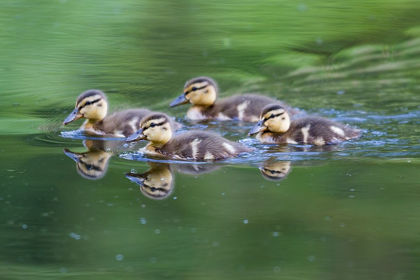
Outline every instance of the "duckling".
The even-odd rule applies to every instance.
[[[263,109],[260,117],[260,121],[250,130],[249,135],[257,134],[256,138],[260,141],[264,143],[291,144],[311,144],[320,146],[337,143],[342,141],[356,138],[360,136],[360,131],[330,120],[325,118],[312,116],[296,119],[291,121],[289,112],[281,105],[273,104],[275,105],[269,105]]]
[[[265,161],[262,166],[259,167],[262,176],[266,179],[274,181],[278,181],[284,179],[291,171],[291,162],[289,161],[276,161],[272,159],[268,159],[270,160]]]
[[[143,117],[144,117],[152,112],[147,109],[132,109],[116,112],[108,116],[107,117],[108,105],[106,96],[101,90],[92,89],[80,94],[76,102],[75,108],[69,116],[64,120],[63,124],[66,125],[81,118],[85,118],[87,119],[80,129],[92,135],[110,135],[118,137],[126,137],[134,133],[139,129],[138,125]],[[178,129],[181,125],[175,122],[174,126]]]
[[[187,111],[187,118],[194,120],[216,119],[221,120],[229,120],[234,119],[242,121],[257,122],[259,119],[259,114],[264,107],[269,104],[278,104],[285,107],[290,111],[292,116],[300,112],[299,111],[291,108],[279,101],[269,97],[253,94],[234,95],[216,102],[218,91],[217,83],[212,79],[208,77],[198,77],[187,81],[184,87],[184,93],[170,103],[170,107],[174,107],[183,104],[190,103],[194,105]]]
[[[140,186],[140,190],[142,194],[149,198],[157,200],[161,200],[166,198],[172,193],[174,184],[173,185],[174,178],[173,174],[168,164],[149,162],[150,169],[142,174],[131,173],[127,173],[126,176],[129,180],[136,183]]]
[[[108,166],[109,160],[114,155],[110,152],[105,152],[110,148],[114,148],[123,144],[125,142],[117,141],[109,141],[89,140],[85,140],[83,143],[86,148],[88,148],[88,151],[83,153],[71,152],[70,150],[66,149],[63,150],[64,154],[73,159],[76,163],[76,169],[79,174],[86,179],[95,180],[102,178],[106,174]]]
[[[228,140],[215,133],[200,131],[191,131],[173,136],[173,128],[168,116],[161,113],[152,113],[143,119],[138,131],[125,140],[129,142],[145,139],[151,142],[144,148],[144,153],[152,155],[161,155],[177,159],[208,160],[215,160],[234,157],[241,153],[250,152],[251,149],[234,142]]]

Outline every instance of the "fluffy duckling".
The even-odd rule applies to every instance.
[[[127,173],[126,176],[129,180],[139,185],[141,193],[149,198],[156,200],[161,200],[166,198],[170,195],[173,190],[173,181],[174,176],[168,164],[156,163],[150,162],[150,169],[145,172],[141,174],[131,173]]]
[[[250,130],[249,135],[257,134],[256,138],[260,141],[264,143],[291,144],[311,144],[319,146],[337,143],[346,140],[356,138],[360,136],[360,131],[346,126],[342,124],[323,118],[314,116],[295,119],[291,121],[289,112],[282,106],[275,104],[264,108],[260,117],[260,121]]]
[[[64,120],[63,124],[66,125],[81,118],[85,118],[86,120],[80,129],[90,134],[97,135],[110,135],[118,137],[126,137],[132,134],[138,130],[141,119],[152,112],[147,109],[132,109],[116,112],[108,116],[107,117],[108,105],[106,95],[100,90],[93,89],[82,93],[77,99],[75,108],[71,114]],[[175,127],[178,128],[182,125],[175,123]]]
[[[191,103],[193,106],[187,111],[187,118],[194,120],[216,119],[221,120],[227,120],[234,119],[243,121],[256,122],[259,120],[259,115],[262,109],[269,104],[278,104],[288,108],[292,115],[296,114],[300,111],[291,108],[281,102],[266,96],[251,94],[236,95],[217,101],[218,88],[216,82],[212,79],[208,77],[198,77],[187,81],[184,87],[184,93],[170,103],[170,107],[174,107],[182,104]]]
[[[268,159],[270,160],[265,161],[262,166],[259,167],[261,173],[264,178],[270,180],[274,181],[278,181],[284,179],[291,171],[291,162],[289,161],[276,161],[272,159]]]
[[[126,139],[127,142],[142,140],[146,140],[151,142],[144,148],[145,153],[152,155],[161,155],[177,159],[208,160],[215,160],[234,157],[242,153],[251,151],[251,149],[234,142],[228,140],[215,133],[200,131],[191,131],[173,136],[173,129],[168,116],[161,113],[153,113],[143,119],[140,130],[135,133]]]

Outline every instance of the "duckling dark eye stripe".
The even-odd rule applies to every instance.
[[[198,88],[196,88],[196,90],[200,90],[203,89],[209,85],[206,85]],[[189,91],[185,92],[185,96],[186,95],[193,91],[192,89]]]
[[[278,114],[276,115],[268,117],[270,118],[265,119],[265,121],[266,121],[272,118],[280,116],[284,114],[284,112]]]
[[[155,127],[161,125],[162,125],[167,122],[165,121],[159,123],[155,123]],[[143,130],[143,131],[151,127],[150,124],[148,127]]]
[[[280,174],[284,172],[269,169],[265,168],[262,169],[265,171],[267,171],[273,174],[275,173]]]
[[[168,193],[169,190],[162,188],[155,188],[155,192],[158,191],[160,191],[164,193]],[[153,187],[151,187],[145,183],[142,183],[145,185],[143,186],[149,189],[152,190]]]
[[[86,104],[87,102],[82,106],[79,108],[81,109],[88,105],[91,105],[100,101],[102,99],[95,99],[97,100],[90,101],[90,104]]]

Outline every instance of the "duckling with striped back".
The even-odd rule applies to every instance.
[[[81,118],[85,118],[86,120],[80,129],[86,133],[92,135],[104,135],[118,137],[126,137],[132,134],[138,130],[140,121],[148,114],[152,113],[152,111],[143,108],[137,109],[132,109],[120,111],[107,116],[108,108],[108,103],[106,95],[100,90],[93,89],[83,92],[77,99],[75,108],[64,121],[63,124],[66,125]],[[182,126],[178,123],[174,122],[175,129]]]
[[[310,144],[320,146],[338,143],[347,140],[356,138],[360,136],[360,131],[342,124],[325,118],[314,116],[310,116],[296,119],[291,121],[289,112],[282,106],[275,104],[264,108],[260,117],[260,121],[250,130],[249,135],[255,135],[258,140],[264,143],[291,144]]]
[[[204,120],[208,119],[227,120],[236,120],[252,122],[257,122],[259,119],[259,115],[262,109],[269,104],[278,104],[287,108],[292,115],[298,114],[300,111],[289,107],[282,102],[269,97],[255,94],[246,94],[234,95],[230,97],[216,101],[218,93],[218,87],[215,81],[208,77],[198,77],[187,81],[184,87],[184,93],[170,103],[170,107],[173,107],[188,103],[194,105],[187,111],[187,117],[191,120]]]
[[[251,149],[240,144],[224,138],[216,133],[200,131],[191,131],[180,134],[174,135],[172,125],[168,116],[161,113],[152,113],[143,119],[138,131],[126,139],[127,143],[139,140],[146,140],[150,143],[145,147],[144,152],[151,155],[159,155],[176,159],[205,160],[216,160],[235,157],[242,153],[251,152]]]

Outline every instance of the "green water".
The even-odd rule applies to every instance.
[[[2,0],[0,4],[0,204],[0,274],[2,279],[401,279],[420,279],[420,34],[419,1],[172,1],[148,1]],[[142,106],[167,112],[177,117],[189,129],[211,130],[258,149],[253,154],[236,159],[210,164],[169,162],[159,163],[136,152],[144,143],[128,146],[116,141],[91,141],[74,132],[81,122],[64,127],[60,124],[71,110],[78,94],[90,88],[99,88],[107,93],[111,110]],[[362,139],[323,148],[303,146],[280,147],[261,144],[245,135],[253,124],[229,122],[190,123],[182,119],[188,106],[168,109],[169,102],[181,93],[184,81],[198,75],[208,75],[217,80],[224,96],[244,92],[253,92],[274,96],[308,113],[322,115],[364,130]],[[125,175],[130,172],[140,174],[159,174],[170,189],[165,200],[153,200]],[[86,171],[63,153],[63,149],[84,154]],[[263,168],[283,170],[282,180],[268,180]],[[101,167],[95,169],[89,164],[103,158]]]

